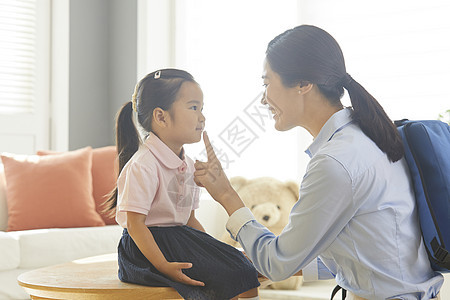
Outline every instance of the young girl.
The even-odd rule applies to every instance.
[[[172,286],[184,299],[230,299],[240,294],[243,298],[258,299],[257,290],[259,283],[256,270],[244,255],[234,248],[219,241],[205,233],[204,229],[195,216],[195,211],[199,206],[199,187],[193,182],[194,162],[184,154],[183,144],[199,142],[205,125],[205,118],[202,113],[203,103],[203,95],[199,86],[191,75],[185,71],[174,69],[164,69],[149,74],[137,84],[131,102],[126,103],[119,112],[116,127],[117,148],[119,157],[119,176],[116,189],[109,200],[111,210],[116,208],[116,220],[124,229],[118,248],[119,277],[122,281],[151,286]],[[147,136],[141,141],[139,131]]]

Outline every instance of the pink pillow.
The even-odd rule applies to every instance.
[[[115,216],[105,212],[106,207],[104,203],[107,199],[110,192],[116,187],[117,175],[116,165],[117,157],[116,146],[107,146],[105,147],[97,148],[93,149],[92,164],[92,175],[93,195],[97,212],[102,218],[106,225],[110,225],[117,224],[115,220]],[[45,155],[58,154],[58,152],[46,151],[38,151],[37,155]]]
[[[104,204],[112,190],[116,187],[117,177],[117,167],[116,169],[117,154],[115,145],[101,148],[97,148],[93,150],[92,168],[93,186],[93,194],[96,205],[97,212],[99,213],[104,221],[107,225],[118,224],[115,220],[115,216],[104,211],[106,207]]]
[[[79,227],[101,226],[106,224],[95,210],[95,205],[92,194],[92,177],[91,173],[92,157],[92,150],[89,146],[82,149],[49,156],[40,157],[36,155],[27,156],[5,154],[1,156],[4,166],[6,181],[8,213],[8,231],[25,230],[43,228],[56,228]]]

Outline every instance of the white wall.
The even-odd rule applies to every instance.
[[[70,2],[70,28],[69,91],[69,149],[73,149],[88,145],[108,145],[108,117],[109,113],[108,96],[108,64],[109,60],[108,17],[109,12],[106,0],[79,0]]]
[[[101,0],[71,0],[69,8],[70,27],[69,46],[69,85],[68,148],[72,150],[89,145],[95,147],[110,145],[114,143],[114,117],[121,104],[128,101],[133,90],[136,79],[137,57],[137,1]]]
[[[125,102],[130,101],[137,79],[137,19],[136,21],[138,11],[137,4],[137,0],[130,1],[116,0],[110,0],[109,23],[109,68],[108,72],[109,80],[108,96],[109,100],[109,130],[114,137],[115,116],[118,110]]]

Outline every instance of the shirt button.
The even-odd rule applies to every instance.
[[[184,173],[185,173],[187,168],[187,164],[183,161],[181,166],[178,167],[178,171],[183,174]]]

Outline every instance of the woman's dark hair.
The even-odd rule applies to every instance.
[[[334,38],[327,32],[317,27],[309,25],[302,25],[288,30],[274,38],[268,45],[266,52],[266,58],[270,68],[280,76],[284,86],[293,87],[305,82],[316,84],[319,90],[333,105],[342,106],[340,100],[344,93],[344,88],[347,90],[353,107],[352,119],[359,125],[362,130],[387,156],[390,161],[395,162],[401,159],[404,153],[403,145],[399,134],[395,126],[376,99],[370,94],[346,72],[344,57],[340,47]]]
[[[132,100],[125,103],[119,111],[116,118],[116,144],[118,156],[118,173],[119,175],[125,165],[138,149],[141,141],[138,129],[136,127],[133,120],[133,110],[136,110],[137,121],[145,132],[151,132],[152,116],[155,108],[160,108],[165,111],[169,111],[172,106],[181,87],[184,82],[196,82],[192,75],[185,71],[176,69],[163,69],[151,73],[146,76],[136,85]],[[113,214],[117,205],[118,188],[116,187],[111,193],[109,197],[106,201],[106,209]]]

